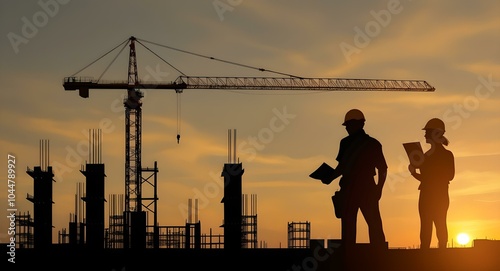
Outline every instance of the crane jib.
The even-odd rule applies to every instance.
[[[436,90],[424,80],[402,80],[368,79],[328,78],[310,78],[288,77],[223,77],[181,76],[172,82],[144,82],[140,81],[130,85],[127,81],[98,81],[88,77],[65,77],[63,85],[66,90],[79,90],[88,96],[88,89],[165,89],[227,89],[250,90],[309,90],[328,91],[332,90],[357,91],[422,91],[426,92]]]
[[[348,90],[374,91],[378,90],[383,91],[434,91],[435,89],[425,81],[419,80],[397,80],[375,79],[355,79],[333,78],[311,78],[289,77],[204,77],[180,76],[176,82],[185,82],[188,89],[230,89],[253,90],[257,89],[266,90],[341,90],[350,91]]]

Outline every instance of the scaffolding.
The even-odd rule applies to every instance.
[[[143,208],[147,210],[146,215],[146,247],[155,248],[160,248],[159,240],[158,217],[158,207],[157,203],[159,198],[158,197],[157,187],[158,181],[158,174],[159,170],[157,164],[155,160],[153,168],[145,167],[147,168],[142,168],[142,173],[150,172],[150,175],[146,177],[141,176],[141,198],[140,203]],[[144,197],[143,195],[147,193],[147,191],[150,195],[150,197]],[[150,213],[153,217],[153,221],[150,221]],[[149,184],[149,186],[142,187],[143,184]],[[153,229],[152,232],[148,231],[149,227]]]
[[[242,248],[257,248],[257,195],[251,193],[250,198],[250,202],[248,198],[249,195],[244,195],[242,204],[244,209],[242,219]]]
[[[17,248],[34,248],[34,236],[33,232],[34,226],[34,221],[29,212],[23,213],[19,212],[16,217],[15,224],[16,222],[16,237],[17,243],[16,241]]]
[[[201,248],[208,249],[220,249],[224,248],[224,235],[222,234],[213,234],[212,232],[212,228],[210,228],[210,233],[201,235]]]
[[[311,232],[310,222],[306,221],[304,222],[289,222],[288,225],[288,248],[296,249],[297,248],[309,248],[310,238],[310,230]]]
[[[85,245],[85,225],[84,221],[85,205],[83,199],[85,196],[85,184],[79,181],[76,185],[76,192],[74,196],[75,212],[72,214],[70,214],[69,223],[69,244],[74,246],[81,245]]]
[[[160,236],[159,234],[160,247],[165,248],[184,248],[185,240],[185,227],[183,226],[160,226],[159,228]]]
[[[58,231],[58,244],[69,244],[70,242],[69,243],[70,238],[70,234],[68,233],[66,228],[62,228],[62,230]]]
[[[119,195],[113,194],[109,196],[110,201],[109,208],[109,219],[108,228],[106,231],[106,248],[124,248],[124,234],[125,222],[123,214],[124,208],[124,195]]]
[[[201,248],[201,223],[198,217],[198,199],[194,199],[194,207],[193,204],[193,199],[188,199],[188,215],[186,224],[185,229],[186,234],[185,241],[185,248]],[[192,213],[194,208],[194,214]]]

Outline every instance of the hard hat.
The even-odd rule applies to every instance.
[[[422,130],[432,129],[436,130],[440,130],[443,132],[445,132],[445,125],[444,123],[441,119],[437,118],[432,118],[427,122],[425,126]]]
[[[358,109],[351,109],[346,113],[344,121],[342,125],[346,126],[346,122],[350,121],[351,120],[365,120],[364,114]]]

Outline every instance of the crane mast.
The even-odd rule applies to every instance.
[[[127,96],[124,102],[125,112],[125,148],[126,152],[125,159],[125,209],[126,213],[135,211],[139,212],[142,211],[141,196],[141,161],[142,109],[142,103],[141,99],[143,96],[142,92],[136,87],[139,83],[137,67],[137,63],[135,43],[135,38],[131,37],[129,46],[130,48],[129,58]],[[125,221],[129,221],[129,217],[126,217]]]
[[[287,77],[232,77],[180,76],[174,81],[165,83],[159,82],[141,82],[138,75],[135,43],[137,39],[133,36],[128,39],[130,51],[129,55],[128,80],[121,82],[109,82],[89,77],[78,77],[72,76],[64,78],[63,86],[66,91],[79,90],[79,95],[84,98],[89,98],[89,89],[127,89],[127,96],[124,101],[125,113],[125,192],[124,237],[125,247],[129,246],[129,239],[130,231],[134,231],[131,221],[132,213],[142,211],[142,196],[141,187],[142,181],[141,170],[142,100],[143,94],[140,89],[172,89],[179,93],[184,89],[207,89],[264,90],[286,90],[335,91],[378,91],[431,92],[436,90],[424,80],[397,80],[375,79],[317,78],[305,78],[293,76]]]

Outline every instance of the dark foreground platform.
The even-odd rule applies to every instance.
[[[11,264],[6,260],[11,257],[5,244],[2,244],[6,257],[2,265],[8,268],[3,270],[86,270],[128,271],[137,270],[277,270],[289,271],[304,270],[365,270],[376,271],[380,270],[409,271],[417,270],[426,271],[434,270],[473,271],[500,271],[500,244],[496,241],[469,248],[455,248],[422,250],[416,249],[393,249],[375,250],[367,246],[358,246],[352,261],[346,262],[342,251],[318,247],[307,249],[243,249],[237,252],[220,249],[146,249],[142,250],[124,249],[112,249],[94,250],[57,245],[44,250],[30,249],[16,249],[15,254],[15,264]]]

